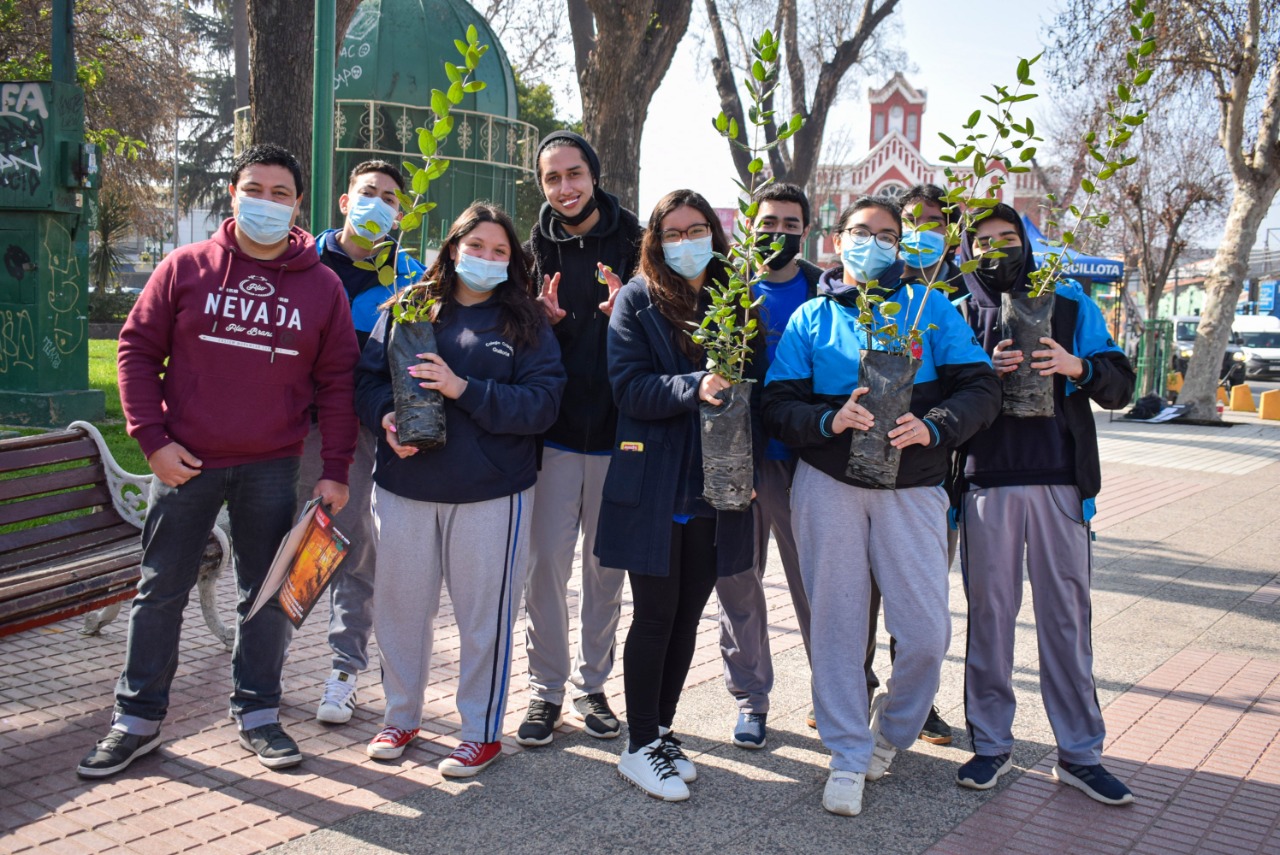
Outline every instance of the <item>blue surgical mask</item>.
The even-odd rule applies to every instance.
[[[907,230],[901,239],[902,257],[907,267],[924,270],[933,266],[943,258],[946,248],[946,238],[944,233],[937,229],[932,229],[927,231]],[[917,250],[912,252],[907,250]]]
[[[238,195],[238,211],[235,217],[237,229],[252,241],[263,246],[272,246],[286,239],[289,233],[295,209],[287,205],[243,195]]]
[[[477,292],[489,292],[508,279],[509,261],[488,260],[460,251],[455,269],[457,274],[468,287]]]
[[[665,260],[668,266],[687,280],[693,280],[705,270],[713,257],[712,236],[708,235],[704,238],[688,239],[673,243],[662,245]]]
[[[869,240],[865,243],[848,246],[841,253],[842,262],[845,269],[853,275],[856,281],[864,284],[878,278],[880,274],[897,260],[897,248],[885,249],[874,240]]]
[[[396,211],[380,197],[357,195],[350,198],[348,209],[348,220],[355,228],[356,234],[376,242],[389,232],[394,224]]]

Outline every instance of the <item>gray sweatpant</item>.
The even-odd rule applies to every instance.
[[[457,700],[463,741],[492,742],[501,739],[511,667],[512,635],[527,566],[529,527],[535,488],[489,501],[455,504],[414,501],[375,486],[373,505],[375,527],[378,533],[377,582],[374,592],[374,621],[381,657],[386,703],[383,723],[403,729],[420,728],[424,691],[428,681],[433,643],[433,624],[439,608],[442,579],[448,587],[460,640]]]
[[[376,546],[371,505],[376,444],[375,435],[361,425],[353,463],[349,470],[349,501],[335,520],[337,527],[351,538],[352,551],[330,584],[329,594],[331,607],[328,642],[333,654],[331,667],[354,675],[368,666],[368,643],[373,627],[373,595],[376,557]],[[298,496],[300,504],[310,499],[314,487],[322,472],[321,441],[318,427],[314,424],[305,442],[300,471]]]
[[[990,487],[971,491],[964,498],[961,520],[961,558],[968,600],[968,638],[965,674],[965,712],[975,752],[986,756],[1010,753],[1014,742],[1012,728],[1016,705],[1012,682],[1015,626],[1022,600],[1024,559],[1032,590],[1038,647],[1041,697],[1058,745],[1059,759],[1088,766],[1100,762],[1106,729],[1096,695],[1092,669],[1090,578],[1091,574],[1090,529],[1082,520],[1080,495],[1077,486],[1038,486]]]
[[[770,532],[782,563],[806,652],[810,649],[810,610],[801,575],[798,555],[791,525],[790,492],[797,462],[793,458],[786,460],[765,459],[757,468],[757,498],[753,505],[755,517],[755,566],[752,571],[719,578],[715,586],[719,605],[720,645],[723,660],[726,686],[743,713],[767,713],[774,678],[769,640],[768,607],[762,581],[766,570]]]
[[[881,735],[900,750],[910,747],[920,733],[939,685],[941,667],[950,639],[946,553],[946,493],[940,486],[887,490],[865,489],[844,484],[801,461],[792,488],[792,521],[806,593],[811,607],[811,650],[813,699],[820,737],[832,754],[831,769],[864,773],[873,751],[864,668],[872,573],[882,594],[886,628],[897,640],[897,655],[881,715]]]
[[[610,455],[589,455],[545,447],[537,485],[538,497],[532,515],[529,571],[525,591],[530,686],[534,697],[556,704],[563,704],[566,682],[573,684],[576,696],[601,693],[614,664],[615,642],[626,572],[601,566],[593,553],[603,485],[610,461]],[[570,634],[567,589],[580,530],[583,537],[581,586],[577,654],[570,669]]]

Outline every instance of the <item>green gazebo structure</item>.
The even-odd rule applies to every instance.
[[[486,20],[466,0],[364,0],[349,23],[335,71],[333,223],[340,219],[335,200],[345,191],[348,172],[358,162],[376,157],[400,164],[409,161],[421,162],[415,129],[430,125],[432,117],[429,106],[431,90],[449,88],[442,63],[460,61],[453,40],[465,40],[469,24],[478,28],[481,43],[491,46],[475,75],[487,88],[467,96],[450,112],[455,118],[454,130],[440,150],[451,163],[447,172],[431,185],[429,199],[437,204],[420,236],[420,252],[437,245],[453,220],[469,204],[479,198],[496,202],[510,212],[515,211],[517,184],[533,179],[538,132],[534,126],[518,120],[516,87],[510,63]]]

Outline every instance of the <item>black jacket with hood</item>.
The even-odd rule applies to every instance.
[[[606,346],[609,318],[597,307],[608,298],[608,288],[597,279],[597,261],[611,267],[625,284],[637,271],[643,230],[635,214],[621,206],[619,199],[596,186],[595,197],[601,218],[586,235],[571,235],[553,218],[551,206],[545,202],[525,248],[534,259],[534,280],[541,285],[544,276],[560,274],[559,305],[567,315],[552,327],[559,344],[568,378],[558,418],[544,436],[544,440],[579,452],[608,452],[613,446],[617,425],[617,412],[608,380]]]
[[[1065,349],[1086,362],[1086,374],[1076,383],[1059,374],[1053,375],[1055,414],[1052,418],[1015,418],[1000,414],[989,428],[972,437],[957,457],[952,500],[956,507],[970,483],[987,487],[1047,484],[1075,484],[1079,489],[1086,519],[1092,515],[1093,500],[1101,488],[1100,462],[1091,399],[1108,410],[1125,406],[1132,397],[1136,377],[1128,360],[1111,339],[1099,309],[1074,280],[1063,280],[1056,285],[1050,336]],[[983,350],[990,355],[1005,336],[999,320],[1002,294],[988,286],[976,273],[963,275],[970,295],[957,304]],[[1010,208],[1003,212],[1016,227],[1024,249],[1021,270],[1013,293],[1028,293],[1031,273],[1037,268],[1021,218]],[[966,235],[960,250],[960,262],[973,258],[970,235]]]

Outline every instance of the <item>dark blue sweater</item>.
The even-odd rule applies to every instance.
[[[517,347],[502,334],[502,317],[497,301],[492,299],[474,306],[454,305],[435,329],[439,354],[454,373],[468,381],[467,390],[456,400],[444,399],[447,437],[445,446],[400,459],[387,444],[380,419],[394,408],[390,370],[385,345],[387,314],[382,315],[365,348],[356,375],[356,409],[363,423],[379,437],[374,482],[400,496],[420,501],[459,503],[485,501],[519,492],[533,485],[536,479],[536,435],[546,430],[556,418],[565,380],[559,349],[549,325],[543,323],[537,347]]]

